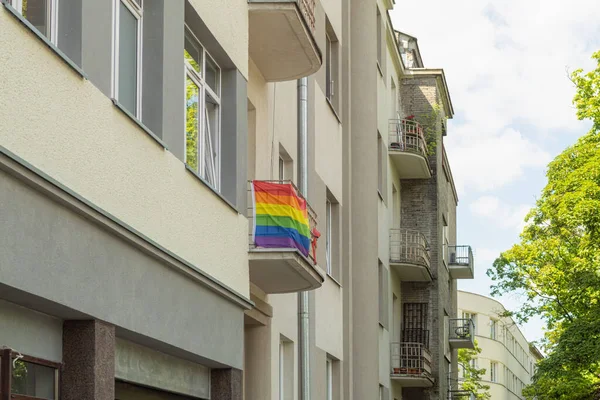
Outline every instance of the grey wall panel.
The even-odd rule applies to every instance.
[[[243,313],[240,307],[136,249],[89,221],[52,201],[4,173],[0,171],[0,279],[3,284],[35,295],[115,325],[122,329],[200,356],[221,366],[230,366],[241,369],[243,356]]]
[[[113,35],[111,23],[112,19],[113,8],[112,1],[82,0],[82,26],[86,28],[82,30],[82,68],[88,76],[89,80],[107,96],[112,97],[111,79],[112,63],[112,39]]]
[[[4,301],[0,300],[0,347],[7,346],[23,354],[56,362],[62,362],[62,320]]]

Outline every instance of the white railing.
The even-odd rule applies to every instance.
[[[256,246],[253,240],[254,224],[254,206],[252,196],[252,181],[249,181],[247,191],[247,201],[248,207],[247,212],[247,216],[249,220],[249,245],[250,249],[255,249]],[[307,209],[310,231],[317,227],[317,215],[303,195],[301,195],[296,185],[290,180],[264,180],[261,182],[266,182],[280,184],[291,184],[300,198],[306,200]],[[316,263],[312,248],[309,248],[309,257],[313,263]]]
[[[430,268],[430,250],[429,245],[424,235],[418,231],[406,229],[390,229],[390,261],[397,263],[408,263],[420,265]]]
[[[398,375],[420,377],[426,376],[431,377],[432,370],[431,366],[432,360],[432,356],[430,352],[422,343],[406,342],[390,343],[391,349],[391,375]]]
[[[426,157],[428,154],[427,146],[422,125],[412,119],[391,119],[389,122],[389,144],[390,150],[397,151],[414,152],[422,155]]]

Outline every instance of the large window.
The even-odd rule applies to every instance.
[[[136,118],[141,119],[141,70],[142,50],[142,0],[115,0],[114,7],[114,19],[113,23],[114,31],[113,54],[114,61],[113,70],[113,94],[116,100]]]
[[[185,48],[184,53],[186,69],[186,95],[185,99],[186,115],[186,164],[216,190],[220,190],[220,156],[220,103],[221,72],[218,65],[205,50],[198,40],[190,30],[186,28],[185,37]]]
[[[5,385],[4,379],[10,379],[11,394],[13,399],[29,399],[52,400],[58,399],[58,393],[59,371],[60,365],[58,364],[18,354],[9,350],[2,350],[0,359],[1,361],[3,357],[12,358],[6,369],[4,365],[0,360],[0,389]]]
[[[326,201],[326,261],[326,271],[328,275],[332,275],[332,224],[332,203],[328,198]]]
[[[43,35],[50,40],[53,44],[57,45],[57,12],[58,0],[13,0],[9,3]]]

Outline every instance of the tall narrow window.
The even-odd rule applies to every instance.
[[[497,331],[497,320],[493,319],[491,319],[490,322],[490,338],[496,340],[497,338],[496,329]]]
[[[443,238],[442,236],[443,244],[443,260],[446,266],[448,265],[449,257],[449,251],[448,230],[448,225],[447,221],[445,217],[443,217]]]
[[[380,68],[384,67],[383,66],[383,36],[382,17],[378,7],[377,10],[377,25],[376,23],[377,31],[377,62]]]
[[[58,0],[13,0],[9,3],[43,35],[54,44],[56,45],[57,17],[57,6]]]
[[[378,153],[378,188],[379,194],[383,197],[384,193],[383,188],[384,190],[384,153],[383,140],[381,136],[378,131],[377,137]]]
[[[325,57],[326,75],[326,97],[331,101],[334,94],[333,90],[332,69],[332,51],[333,47],[332,42],[328,34],[326,34],[326,53]]]
[[[490,378],[491,382],[497,382],[498,377],[497,374],[497,366],[498,364],[496,362],[492,361],[490,365]]]
[[[326,270],[327,274],[332,275],[332,203],[328,198],[326,201]]]
[[[326,363],[326,391],[327,389],[326,398],[328,400],[333,400],[333,360],[327,358]]]
[[[285,174],[285,162],[284,160],[280,155],[279,159],[278,170],[279,180],[282,181],[286,179]]]
[[[186,164],[216,190],[220,190],[220,125],[221,121],[220,108],[220,88],[221,84],[220,69],[216,63],[207,52],[190,30],[186,26],[184,54],[186,69],[186,96],[185,100],[186,112]]]
[[[279,400],[285,400],[285,346],[283,341],[280,341],[279,348]]]

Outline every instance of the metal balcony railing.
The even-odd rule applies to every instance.
[[[411,152],[419,154],[425,157],[428,155],[427,144],[424,135],[423,127],[418,122],[411,119],[389,119],[389,144],[390,150],[397,151]]]
[[[251,185],[252,181],[248,181],[247,194],[248,213],[247,214],[249,221],[249,245],[250,249],[258,248],[253,241],[254,223],[254,206],[252,196],[252,187]],[[317,226],[317,215],[308,202],[306,201],[309,224],[311,233]],[[296,185],[290,180],[264,180],[261,182],[265,182],[281,184],[291,184],[300,198],[307,200],[300,193]],[[311,247],[309,250],[309,259],[316,265],[316,260]]]
[[[452,378],[452,375],[449,375],[447,380],[448,384],[448,398],[451,400],[475,400],[475,395],[471,390],[467,390],[463,389],[461,380]]]
[[[458,318],[454,319],[449,319],[449,340],[469,340],[473,341],[475,332],[473,320],[469,318],[468,319],[462,318]]]
[[[306,24],[312,33],[314,34],[315,28],[315,14],[316,0],[248,0],[249,3],[296,3],[304,19]]]
[[[419,343],[425,346],[425,348],[429,348],[429,330],[419,329],[402,329],[402,342]]]
[[[431,377],[432,370],[431,365],[432,357],[430,351],[421,343],[406,342],[396,343],[390,343],[391,349],[391,375],[400,375],[420,377],[426,376]]]
[[[448,245],[448,255],[449,265],[453,265],[468,266],[472,267],[473,263],[473,255],[472,251],[471,246],[467,245]]]
[[[429,245],[424,235],[418,231],[405,229],[390,229],[390,261],[396,263],[408,263],[415,264],[430,268],[430,250]]]

